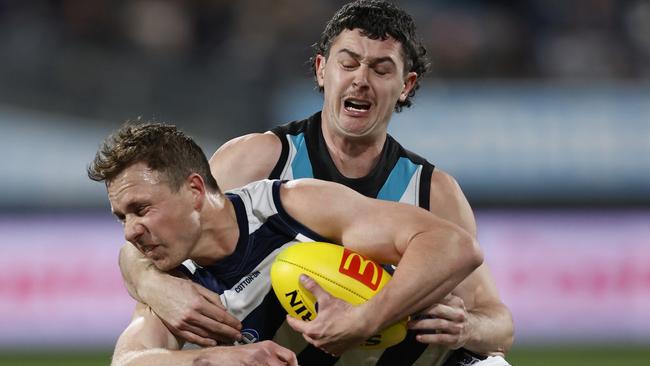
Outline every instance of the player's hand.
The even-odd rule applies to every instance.
[[[296,319],[287,315],[287,322],[294,330],[301,333],[306,341],[325,352],[335,356],[339,356],[348,349],[358,345],[372,335],[365,326],[366,322],[359,308],[329,294],[312,279],[303,274],[300,279],[303,287],[314,295],[318,304],[318,313],[315,319],[309,322]]]
[[[297,360],[296,355],[292,351],[281,346],[271,341],[264,341],[256,343],[230,347],[216,347],[207,350],[193,363],[197,365],[214,366],[297,366]]]
[[[464,301],[460,297],[449,294],[439,303],[432,306],[428,309],[412,317],[408,325],[410,329],[418,331],[417,340],[423,343],[442,345],[454,349],[460,348],[467,342],[469,335],[468,313],[465,307]]]
[[[146,299],[148,304],[161,319],[173,334],[193,343],[203,346],[216,346],[218,341],[224,343],[230,343],[241,338],[240,330],[241,324],[238,319],[231,315],[221,303],[219,295],[187,279],[164,275],[164,279],[157,277],[156,291],[152,291],[150,298]]]

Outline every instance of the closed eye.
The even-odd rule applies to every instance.
[[[344,62],[340,65],[346,70],[354,70],[358,65],[357,63],[345,62]]]
[[[135,210],[135,214],[140,217],[144,216],[148,211],[149,206],[147,205],[138,205]]]
[[[382,76],[387,74],[390,72],[382,69],[374,69],[375,73],[377,73],[377,74]]]

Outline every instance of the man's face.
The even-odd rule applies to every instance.
[[[363,35],[359,29],[342,31],[333,42],[327,59],[320,54],[316,59],[316,73],[319,84],[324,90],[323,120],[335,133],[348,137],[378,136],[385,133],[389,121],[398,100],[405,100],[409,92],[413,88],[417,75],[413,72],[404,75],[404,63],[401,43],[390,37],[385,40],[373,40]]]
[[[189,258],[198,240],[199,226],[199,216],[194,204],[194,199],[191,191],[184,184],[178,192],[173,192],[161,174],[148,168],[145,163],[137,163],[127,168],[110,182],[107,189],[112,210],[124,227],[125,238],[135,246],[161,270],[166,271],[173,269]]]

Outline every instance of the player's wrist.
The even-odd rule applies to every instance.
[[[361,336],[366,339],[380,332],[382,328],[383,323],[381,317],[378,317],[378,310],[371,301],[369,301],[362,304],[353,307],[354,311],[358,320],[356,324],[359,324],[358,333]]]

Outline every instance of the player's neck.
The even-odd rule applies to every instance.
[[[362,138],[358,138],[346,136],[342,136],[331,131],[323,124],[322,131],[331,159],[340,173],[344,176],[350,178],[360,178],[368,175],[378,162],[386,139],[385,133],[374,136],[366,136]]]
[[[234,206],[230,200],[226,198],[222,193],[218,195],[208,195],[206,198],[206,203],[201,212],[201,236],[192,255],[192,259],[201,265],[209,265],[230,255],[234,252],[239,238],[239,227]]]

